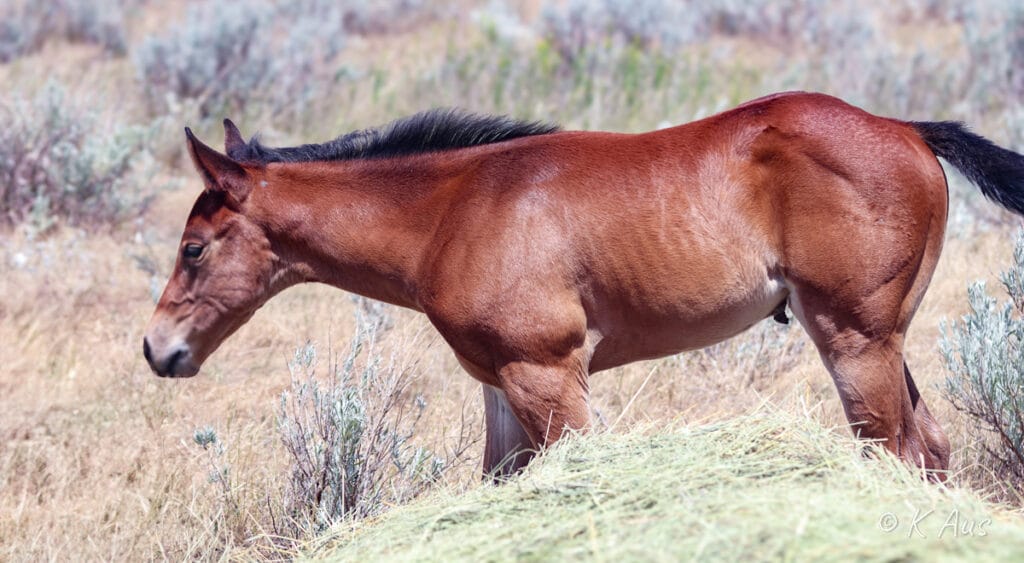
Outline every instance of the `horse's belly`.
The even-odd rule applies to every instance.
[[[776,307],[785,300],[788,292],[781,278],[765,273],[758,279],[746,284],[725,285],[709,279],[706,286],[697,291],[691,290],[668,299],[663,296],[633,295],[617,304],[605,303],[609,309],[620,307],[618,311],[607,311],[596,327],[598,337],[591,363],[591,372],[607,369],[635,361],[661,357],[681,352],[703,348],[737,335],[769,316]]]
[[[781,273],[781,255],[774,223],[765,219],[771,214],[758,206],[765,196],[749,185],[733,183],[728,173],[714,169],[696,179],[697,187],[681,188],[650,198],[620,202],[623,211],[593,228],[594,234],[581,244],[590,251],[584,253],[586,277],[581,293],[595,344],[591,371],[709,346],[740,333],[766,317],[784,300],[787,292]],[[702,190],[702,182],[712,187]]]

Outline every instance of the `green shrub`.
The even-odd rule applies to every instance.
[[[954,10],[957,18],[963,25],[964,40],[968,53],[968,61],[963,66],[968,95],[973,104],[979,109],[1001,110],[1007,107],[1013,108],[1018,105],[1010,101],[1024,97],[1024,6],[1019,2],[1008,0],[990,0],[986,2],[963,3]]]
[[[1003,474],[1019,482],[1024,482],[1024,231],[1016,240],[1013,266],[1001,274],[1000,279],[1011,300],[999,302],[987,293],[984,283],[978,282],[968,288],[969,313],[951,325],[943,324],[940,345],[947,366],[951,373],[945,380],[945,395],[957,409],[967,414],[979,424],[982,444]]]

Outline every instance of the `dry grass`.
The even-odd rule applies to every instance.
[[[140,336],[151,310],[150,275],[137,267],[133,256],[153,252],[146,245],[97,236],[86,239],[60,232],[39,245],[20,240],[4,249],[3,264],[25,263],[11,270],[0,281],[2,325],[0,434],[5,445],[0,452],[0,551],[2,559],[77,556],[102,559],[132,557],[210,555],[209,547],[243,539],[264,524],[263,504],[276,502],[287,468],[273,422],[280,392],[290,384],[286,362],[294,348],[307,340],[343,347],[352,323],[353,310],[347,295],[325,287],[299,287],[276,299],[210,361],[201,378],[185,382],[155,379],[139,355]],[[438,434],[416,438],[429,445],[447,436],[464,405],[476,403],[478,390],[459,370],[432,333],[424,345],[402,353],[417,353],[421,377],[410,391],[424,394],[428,407],[426,426]],[[220,523],[218,491],[206,480],[208,469],[204,453],[190,442],[194,428],[214,426],[227,448],[238,504],[250,512],[232,520],[239,533],[229,538],[211,526]],[[397,317],[396,342],[426,327],[426,322],[406,312]],[[479,414],[469,407],[469,425],[479,426]]]
[[[38,240],[15,228],[0,234],[0,560],[79,559],[216,559],[265,551],[236,551],[270,545],[261,535],[271,530],[267,507],[279,502],[287,464],[273,420],[280,393],[290,384],[287,362],[295,348],[307,341],[343,348],[350,336],[354,311],[346,294],[320,285],[294,288],[273,300],[207,362],[201,375],[186,382],[153,378],[141,355],[141,333],[153,309],[153,296],[166,278],[184,219],[199,186],[188,169],[173,159],[179,145],[179,127],[195,116],[175,115],[166,119],[169,167],[165,178],[188,186],[163,194],[139,222],[115,231],[89,235],[62,229]],[[592,386],[596,417],[619,432],[678,418],[687,424],[728,419],[768,401],[795,411],[815,407],[826,426],[842,426],[842,411],[828,376],[800,328],[767,325],[716,350],[631,365],[595,376]],[[261,126],[274,143],[325,138],[351,127],[376,124],[422,107],[423,83],[412,84],[404,77],[428,74],[447,49],[478,48],[478,36],[462,20],[436,22],[393,36],[355,37],[340,62],[387,70],[377,84],[372,73],[339,95],[332,108],[286,130],[268,123]],[[966,429],[970,422],[942,401],[935,386],[945,377],[936,345],[939,320],[965,312],[965,286],[977,278],[991,281],[1010,259],[1011,225],[965,237],[951,236],[929,292],[915,320],[907,345],[908,362],[933,412],[949,431],[954,447],[955,482],[988,493],[1006,493],[979,468]],[[443,449],[464,425],[479,428],[482,409],[479,387],[463,371],[423,316],[395,310],[395,337],[381,346],[417,357],[418,373],[408,392],[423,395],[428,404],[417,441]],[[0,68],[0,82],[35,90],[53,75],[108,102],[97,113],[118,111],[129,119],[146,119],[130,61],[102,56],[96,48],[55,43]],[[228,515],[216,486],[208,482],[209,459],[191,440],[194,428],[215,427],[224,444],[237,511]],[[689,101],[673,115],[660,115],[658,106],[648,113],[607,118],[607,127],[644,128],[720,104],[721,96]],[[448,491],[477,488],[476,468],[483,446],[477,445],[468,464],[446,475]],[[129,36],[135,40],[158,28],[168,15],[143,11],[132,19]],[[726,48],[775,60],[788,54],[729,38]],[[403,349],[400,344],[418,333],[428,335],[416,349]],[[528,2],[521,12],[535,15],[537,5]],[[151,3],[160,12],[170,12],[162,3]]]

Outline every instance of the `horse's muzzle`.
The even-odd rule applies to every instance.
[[[189,346],[183,343],[172,346],[163,351],[154,351],[147,336],[143,338],[143,354],[149,365],[156,375],[162,377],[190,377],[198,374],[198,367],[194,364]]]

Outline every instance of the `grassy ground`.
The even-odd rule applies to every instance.
[[[325,537],[308,555],[311,559],[329,561],[423,561],[572,560],[621,561],[735,560],[754,561],[841,559],[871,561],[1018,561],[1024,554],[1024,519],[965,490],[935,486],[921,480],[891,457],[865,458],[853,439],[839,437],[808,417],[765,409],[719,423],[693,426],[671,425],[653,432],[604,433],[562,443],[512,481],[500,486],[483,486],[462,495],[441,491],[395,510],[378,520]]]
[[[203,120],[186,104],[165,115],[150,115],[144,106],[130,47],[176,22],[183,4],[147,2],[128,16],[129,57],[108,55],[97,47],[57,39],[0,67],[0,83],[29,96],[55,78],[78,100],[93,108],[101,128],[119,120],[152,128],[162,169],[152,185],[170,185],[136,221],[86,230],[59,227],[42,235],[25,226],[0,229],[0,560],[218,559],[263,554],[280,499],[288,464],[274,424],[279,395],[290,383],[287,360],[306,341],[343,350],[352,331],[354,308],[347,295],[323,286],[296,287],[275,298],[208,360],[201,375],[188,381],[160,380],[151,375],[140,353],[142,332],[170,269],[182,226],[201,185],[182,158],[181,126],[192,125],[215,147],[221,139],[217,119]],[[834,539],[864,546],[870,556],[924,549],[967,558],[972,549],[1013,549],[1015,519],[975,498],[993,495],[1020,506],[982,464],[971,423],[942,399],[936,387],[945,376],[936,346],[939,322],[965,312],[965,285],[976,279],[990,280],[1009,262],[1012,232],[1020,222],[990,213],[994,207],[953,184],[953,202],[972,201],[973,208],[954,210],[943,259],[908,336],[906,357],[926,400],[953,442],[953,493],[929,487],[883,463],[860,460],[849,440],[833,385],[801,328],[765,324],[715,349],[621,367],[593,378],[592,387],[596,426],[615,430],[561,449],[503,490],[478,485],[481,443],[446,476],[442,492],[380,523],[333,536],[318,554],[347,558],[393,549],[393,554],[442,555],[441,545],[482,554],[644,556],[715,554],[711,549],[756,549],[764,557],[813,554]],[[863,47],[892,46],[897,54],[923,42],[930,65],[911,74],[900,61],[854,71],[830,69],[832,59],[786,38],[716,35],[663,61],[636,50],[576,67],[556,66],[543,43],[495,38],[471,13],[485,4],[466,0],[451,17],[430,18],[400,31],[352,36],[336,62],[338,75],[351,77],[290,122],[247,108],[239,122],[246,135],[261,130],[269,144],[316,141],[438,104],[562,121],[567,127],[637,131],[685,121],[783,87],[817,89],[849,97],[869,110],[921,119],[960,118],[1005,145],[1020,136],[1010,98],[975,99],[956,80],[970,65],[968,44],[957,20],[878,18],[884,38]],[[410,394],[427,402],[416,441],[443,452],[465,426],[480,436],[482,404],[479,388],[462,370],[423,316],[394,310],[395,329],[381,347],[418,359]],[[958,507],[994,517],[990,536],[973,540],[907,540],[877,531],[881,507],[889,507],[904,523],[917,507]],[[229,470],[229,491],[209,481],[211,458],[191,441],[193,429],[214,426],[226,450],[215,462]],[[521,524],[537,521],[549,509],[563,517],[537,527],[518,545],[485,529],[494,513]],[[776,413],[732,420],[766,401],[797,414],[811,404],[821,427]],[[526,1],[512,10],[534,21],[542,8]],[[893,76],[897,84],[850,83],[865,76]],[[668,433],[632,431],[675,420]],[[743,488],[741,499],[724,488],[726,484]],[[414,335],[424,335],[413,348],[403,346]],[[835,512],[836,526],[818,515]],[[601,467],[582,460],[607,458]],[[633,459],[646,459],[642,474]]]

